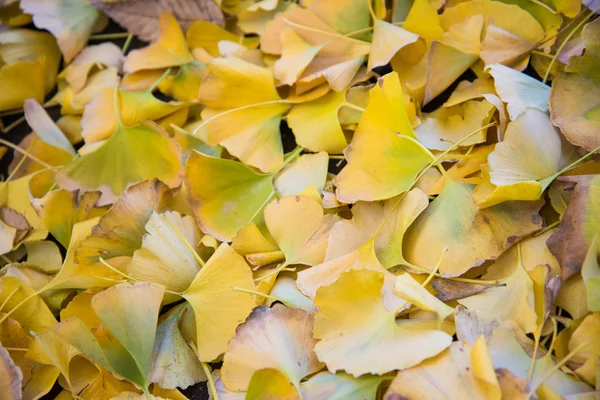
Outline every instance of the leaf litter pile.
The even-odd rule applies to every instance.
[[[0,9],[0,80],[1,154],[12,160],[0,192],[0,399],[196,399],[203,384],[212,399],[388,399],[598,399],[600,379],[600,83],[600,3],[575,0],[219,0],[1,0]],[[33,132],[11,141],[13,130],[26,122]],[[104,32],[110,19],[128,32]]]

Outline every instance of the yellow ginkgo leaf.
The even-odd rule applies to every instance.
[[[114,202],[120,194],[132,185],[149,179],[158,178],[171,187],[179,186],[182,180],[183,170],[181,163],[181,150],[179,145],[164,132],[159,132],[147,126],[137,125],[126,127],[119,122],[113,135],[92,152],[75,159],[58,172],[55,178],[60,187],[70,190],[82,189],[86,191],[91,190],[98,190],[102,191],[101,203]]]
[[[201,382],[206,381],[207,378],[195,353],[185,341],[180,332],[178,323],[182,312],[178,312],[159,323],[156,333],[152,358],[149,371],[148,382],[158,384],[161,388],[168,389],[174,389],[178,387],[184,389],[191,385]]]
[[[145,226],[154,212],[163,212],[169,197],[168,188],[158,180],[152,180],[135,185],[126,190],[108,212],[102,216],[89,237],[85,238],[77,247],[76,261],[84,264],[97,263],[100,257],[109,260],[114,257],[127,256],[132,257],[134,252],[142,246],[144,236],[146,232]],[[69,249],[73,248],[72,244]]]
[[[417,41],[419,36],[405,29],[375,18],[372,42],[372,49],[370,54],[367,68],[370,70],[374,68],[388,64],[394,55],[404,47]]]
[[[196,61],[189,62],[191,63],[181,65],[174,75],[168,75],[158,86],[161,92],[174,98],[179,101],[183,102],[192,101],[198,98],[201,83],[207,74],[207,69],[203,63]]]
[[[192,216],[181,216],[178,212],[168,211],[162,215],[154,211],[145,226],[147,234],[143,236],[141,248],[136,250],[127,268],[128,275],[140,281],[154,282],[165,286],[167,290],[181,292],[188,288],[201,267],[196,259],[197,255],[193,254],[187,245],[195,246],[200,240],[200,233]],[[179,235],[183,236],[187,242],[186,244]]]
[[[248,290],[254,290],[254,285],[251,271],[244,259],[226,244],[222,244],[198,273],[186,291],[181,294],[190,304],[194,312],[196,324],[198,356],[200,360],[207,362],[215,359],[227,350],[230,339],[234,337],[237,327],[250,313],[255,304],[253,297],[249,293],[233,290],[237,287]]]
[[[25,100],[31,98],[35,99],[39,102],[43,102],[45,93],[44,86],[44,75],[45,63],[43,59],[39,61],[18,61],[11,64],[0,65],[0,85],[3,89],[0,95],[0,110],[4,111],[19,108],[23,106]]]
[[[351,26],[363,26],[359,29],[367,28],[369,24],[368,13],[362,14],[367,4],[361,1],[351,0],[344,0],[336,3],[326,2],[313,2],[305,9],[301,7],[288,7],[286,12],[278,14],[275,18],[266,24],[264,34],[261,38],[261,50],[269,54],[281,55],[283,51],[283,44],[280,40],[280,35],[284,30],[291,29],[307,44],[311,46],[322,46],[317,54],[303,71],[299,79],[302,83],[327,81],[333,90],[342,91],[350,84],[363,62],[365,57],[371,50],[371,44],[358,39],[368,38],[369,32],[360,33],[352,37],[339,34],[339,29],[351,29],[347,33],[352,31]],[[342,7],[344,18],[341,18],[333,11]]]
[[[91,330],[98,328],[101,323],[101,321],[91,307],[91,302],[93,295],[99,291],[98,289],[94,289],[90,290],[87,290],[75,296],[60,313],[60,318],[62,322],[72,317],[76,317],[82,322]]]
[[[286,29],[281,32],[281,38],[282,52],[281,56],[275,63],[274,76],[283,84],[292,86],[302,73],[308,66],[321,49],[323,48],[324,44],[316,45],[311,45],[307,43],[292,29]]]
[[[18,278],[10,276],[0,277],[0,304],[3,304],[2,312],[5,313],[0,319],[0,321],[4,321],[9,316],[20,324],[26,332],[33,332],[40,333],[55,326],[57,322],[50,310],[39,295],[31,288]],[[16,306],[29,296],[31,298],[17,308]]]
[[[32,14],[34,24],[41,29],[46,29],[52,33],[56,38],[59,46],[67,62],[69,62],[84,48],[91,34],[101,23],[104,17],[98,9],[84,0],[54,0],[50,1],[40,0],[25,0],[19,4],[25,13]]]
[[[297,287],[295,278],[285,275],[279,275],[269,292],[271,298],[267,299],[266,304],[272,306],[275,301],[280,301],[289,308],[294,308],[301,309],[308,312],[315,312],[317,309],[311,299],[303,295]]]
[[[479,54],[482,46],[481,39],[482,30],[484,25],[484,17],[481,15],[473,15],[473,16],[466,18],[460,22],[452,25],[444,34],[441,42],[446,45],[454,48],[466,54]]]
[[[90,76],[85,86],[78,92],[74,92],[70,87],[59,81],[59,90],[51,101],[61,104],[61,113],[64,115],[82,115],[85,110],[85,107],[101,94],[103,90],[116,88],[120,85],[120,80],[117,69],[113,67],[100,70]]]
[[[550,89],[547,85],[525,74],[500,64],[487,65],[486,70],[494,79],[494,85],[499,96],[507,105],[507,109],[511,119],[514,120],[528,108],[536,108],[543,112],[548,112],[548,100]]]
[[[210,22],[198,20],[194,22],[187,32],[186,35],[187,44],[190,49],[201,48],[205,50],[211,55],[217,58],[220,54],[218,44],[222,41],[227,41],[244,44],[247,48],[254,48],[258,45],[258,41],[256,37],[252,37],[248,38],[234,34]]]
[[[0,344],[0,387],[3,388],[3,396],[5,396],[6,400],[17,400],[22,399],[22,389],[21,389],[23,378],[23,374],[20,368],[14,363],[6,349]]]
[[[441,40],[444,32],[440,24],[440,18],[434,5],[429,0],[416,0],[413,4],[403,24],[403,28],[420,36],[429,42],[435,40]]]
[[[80,195],[78,192],[71,192],[61,189],[55,191],[49,192],[42,198],[33,200],[32,205],[52,235],[66,248],[69,244],[73,227],[76,223],[101,216],[108,210],[107,206],[100,207],[96,205],[100,197],[101,192],[86,192]]]
[[[315,304],[319,310],[315,316],[314,337],[320,340],[315,346],[315,351],[321,361],[326,363],[330,371],[344,370],[355,377],[366,373],[383,374],[393,370],[410,368],[428,358],[435,356],[449,346],[452,340],[451,336],[441,331],[433,329],[417,320],[395,320],[395,312],[386,310],[382,301],[383,273],[362,269],[345,273],[333,284],[319,289],[315,298]],[[371,355],[367,358],[363,357],[366,353]]]
[[[126,128],[147,120],[155,121],[171,114],[185,107],[185,103],[173,102],[163,102],[152,95],[152,88],[141,92],[127,92],[120,89],[107,88],[101,91],[85,108],[81,122],[82,130],[81,134],[87,143],[91,143],[109,138],[115,133],[120,121]],[[115,90],[118,90],[118,110],[115,102]]]
[[[478,55],[465,53],[453,47],[448,46],[435,40],[431,45],[427,57],[427,78],[423,102],[424,106],[445,90],[478,59]]]
[[[596,362],[600,354],[600,344],[597,333],[600,328],[600,314],[596,313],[592,313],[587,316],[575,330],[570,338],[568,346],[569,351],[573,351],[582,346],[584,347],[570,360],[569,364],[577,375],[581,377],[586,382],[591,385],[595,384],[597,368]]]
[[[454,313],[454,309],[450,307],[438,299],[426,289],[408,273],[405,273],[397,276],[394,290],[394,294],[410,302],[415,306],[423,310],[436,312],[440,323],[444,321],[448,316]]]
[[[422,268],[433,269],[438,262],[444,249],[448,249],[438,267],[443,276],[458,276],[489,259],[494,259],[513,243],[539,229],[542,222],[538,214],[541,202],[522,203],[508,202],[484,209],[478,209],[472,196],[474,188],[472,185],[456,182],[447,178],[444,188],[440,194],[416,220],[409,229],[405,237],[403,249],[405,257],[409,262]]]
[[[262,369],[271,368],[278,370],[298,389],[303,378],[322,369],[323,365],[317,358],[313,350],[316,341],[313,337],[313,314],[300,310],[291,310],[280,304],[275,304],[272,309],[265,306],[257,307],[244,323],[238,328],[235,336],[229,344],[229,348],[224,357],[221,379],[227,390],[234,392],[241,392],[246,391],[255,372]]]
[[[283,373],[276,369],[272,368],[259,369],[253,374],[249,384],[245,398],[249,400],[261,400],[276,399],[297,400],[301,399],[298,391]]]
[[[2,346],[14,349],[7,352],[14,363],[22,373],[23,380],[26,382],[31,378],[35,362],[24,357],[27,353],[22,350],[25,349],[29,349],[33,341],[32,337],[29,335],[17,321],[11,318],[7,318],[0,326],[0,342]],[[5,314],[0,314],[1,317]]]
[[[123,63],[123,54],[118,46],[111,42],[107,42],[96,45],[92,45],[84,48],[78,56],[61,72],[60,77],[64,78],[71,89],[76,93],[83,89],[86,84],[90,71],[95,67],[99,65],[107,67],[113,67],[120,71]]]
[[[280,199],[274,200],[265,207],[264,216],[266,224],[277,245],[285,255],[285,265],[296,264],[312,265],[320,264],[324,260],[331,228],[340,219],[334,215],[324,215],[324,211],[318,201],[308,196],[287,196]]]
[[[323,152],[313,154],[305,154],[300,156],[294,161],[283,168],[273,181],[274,188],[280,196],[290,196],[299,194],[308,188],[313,186],[320,194],[323,190],[326,182],[328,165],[329,158],[327,153]]]
[[[142,70],[160,69],[189,63],[194,59],[189,51],[185,38],[177,21],[171,13],[167,12],[163,12],[159,18],[159,25],[160,33],[157,41],[144,48],[131,51],[127,56],[123,69],[126,73],[130,73]]]
[[[437,397],[455,400],[465,399],[494,400],[501,400],[498,380],[495,383],[494,390],[490,392],[480,384],[477,374],[483,370],[490,368],[494,379],[496,378],[485,344],[485,340],[481,336],[474,345],[467,342],[455,342],[446,350],[434,358],[425,361],[421,364],[412,368],[399,372],[386,393],[386,398],[393,398],[393,396],[401,396],[416,400],[423,400]],[[478,351],[478,346],[482,346],[484,351]]]
[[[537,326],[537,317],[534,302],[534,283],[519,260],[516,268],[512,274],[506,278],[500,280],[501,285],[496,287],[492,287],[474,295],[458,300],[458,302],[472,311],[474,310],[487,316],[492,317],[501,321],[512,320],[516,322],[525,332],[529,333],[535,331]]]
[[[281,99],[274,86],[272,74],[269,70],[235,58],[229,59],[213,59],[208,65],[208,75],[200,88],[200,102],[207,106],[203,111],[203,126],[208,130],[208,145],[222,144],[232,154],[248,165],[254,166],[265,172],[271,172],[281,165],[283,158],[283,149],[279,129],[281,117],[291,106]]]
[[[550,118],[544,113],[531,107],[514,120],[508,124],[504,140],[496,144],[495,149],[488,155],[489,173],[489,183],[495,187],[492,192],[485,186],[476,190],[475,195],[479,207],[494,205],[507,200],[536,200],[540,198],[542,193],[562,171],[572,163],[577,157],[575,148],[563,139],[558,131],[550,122]],[[539,143],[545,143],[544,151],[540,151]]]
[[[401,264],[405,261],[402,255],[402,244],[405,232],[412,223],[427,206],[429,202],[424,192],[419,189],[413,189],[404,196],[401,200],[394,198],[381,202],[358,202],[352,207],[352,220],[342,220],[333,227],[330,236],[326,260],[328,261],[349,253],[371,240],[375,235],[375,252],[382,265],[387,268]]]
[[[116,361],[115,357],[120,358],[116,353],[105,347],[104,352],[110,364],[116,369],[116,363],[123,363],[122,367],[129,369],[133,367],[135,371],[131,373],[129,379],[147,391],[147,378],[151,362],[157,322],[164,291],[164,286],[151,283],[138,283],[132,284],[124,283],[112,287],[95,295],[92,300],[92,307],[105,326],[127,352],[134,362],[134,366],[128,366],[121,360]],[[101,345],[108,344],[105,340],[100,340]],[[116,371],[122,374],[121,370]]]
[[[478,130],[480,132],[470,138],[461,142],[460,146],[469,146],[480,143],[485,142],[487,134],[487,129],[482,129],[482,127],[489,123],[496,110],[494,106],[486,100],[470,100],[460,104],[450,107],[442,107],[425,117],[421,125],[416,128],[415,132],[420,142],[424,144],[428,149],[437,150],[446,150],[462,139],[466,136]]]
[[[482,42],[480,57],[487,65],[494,64],[501,64],[518,70],[522,70],[526,68],[529,60],[530,53],[540,45],[536,42],[532,42],[508,31],[493,25],[488,25],[485,37]]]
[[[345,91],[339,92],[332,91],[324,96],[312,101],[295,105],[289,112],[287,121],[294,134],[297,143],[307,149],[314,152],[325,151],[331,154],[341,153],[347,147],[347,142],[339,120],[340,109],[345,108],[344,105],[347,104]]]
[[[404,192],[411,184],[422,168],[432,161],[432,155],[414,139],[414,133],[406,112],[401,85],[397,74],[394,72],[383,77],[369,92],[370,101],[361,119],[350,146],[344,151],[348,164],[336,177],[334,181],[337,187],[337,196],[339,200],[350,203],[360,200],[372,201],[390,198]]]

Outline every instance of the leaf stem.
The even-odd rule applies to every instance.
[[[233,287],[233,290],[236,291],[242,292],[259,296],[276,301],[281,301],[282,303],[284,302],[280,299],[274,296],[257,291],[252,290],[238,287]]]
[[[218,393],[208,365],[204,362],[200,361],[201,365],[208,380],[208,385],[210,389],[212,396],[213,400],[219,400]]]
[[[282,169],[296,158],[304,149],[303,147],[299,146],[298,146],[291,152],[289,154],[284,160],[282,164],[273,172],[269,175],[275,175],[279,173]]]
[[[550,12],[555,15],[559,13],[558,12],[542,2],[538,0],[529,0],[533,3],[543,8],[544,8]]]
[[[167,68],[163,74],[153,83],[151,87],[146,90],[146,92],[151,93],[155,90],[164,79],[170,74],[171,70],[171,68]]]
[[[124,56],[125,55],[131,43],[134,36],[134,35],[130,33],[127,37],[127,38],[122,48],[122,52]]]
[[[0,304],[0,311],[1,313],[4,307],[12,297],[19,289],[19,287],[17,287],[9,294],[2,304]]]
[[[88,38],[91,40],[105,40],[118,39],[122,39],[127,38],[130,34],[127,32],[122,32],[118,33],[112,33],[98,34],[92,35]]]
[[[99,257],[99,260],[104,266],[108,268],[115,273],[125,278],[134,282],[135,282],[139,281],[135,278],[130,276],[116,268],[111,265],[101,257]]]
[[[361,107],[346,101],[341,105],[355,110],[356,110],[360,112],[365,112],[365,108],[363,108]]]
[[[161,217],[176,234],[192,254],[195,259],[200,265],[201,267],[205,267],[205,263],[195,250],[187,240],[183,234],[167,219],[164,214],[161,214]]]
[[[45,286],[26,297],[20,302],[3,316],[0,319],[0,325],[11,315],[18,309],[28,301],[36,296],[37,296],[45,291],[50,287],[49,285],[45,285]]]
[[[7,186],[7,184],[14,176],[19,170],[22,166],[30,154],[31,149],[36,140],[37,140],[37,136],[34,136],[26,152],[22,157],[11,173],[2,184],[0,187],[0,193],[4,192],[3,191]]]
[[[6,140],[2,139],[0,139],[0,144],[4,145],[24,155],[28,153],[25,150],[18,146]],[[30,154],[28,156],[30,159],[47,168],[53,168],[55,167],[51,165]]]
[[[547,226],[541,230],[532,235],[536,237],[541,235],[552,229],[553,229],[560,224],[561,220],[558,220]]]

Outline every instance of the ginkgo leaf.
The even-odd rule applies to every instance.
[[[235,336],[229,344],[229,350],[225,353],[221,376],[222,382],[229,391],[240,392],[246,391],[255,372],[262,369],[271,368],[278,370],[298,389],[303,378],[322,369],[323,365],[317,358],[313,350],[316,341],[313,337],[313,314],[300,310],[291,310],[280,304],[276,304],[271,308],[264,306],[256,308],[244,323],[238,328]]]
[[[444,321],[448,316],[454,313],[454,309],[445,304],[428,291],[420,284],[408,273],[404,273],[396,278],[394,293],[423,310],[436,312],[440,323]]]
[[[119,124],[113,135],[92,152],[75,159],[58,172],[55,179],[62,188],[70,190],[82,189],[86,191],[91,190],[98,190],[102,191],[101,203],[112,202],[131,185],[150,179],[157,178],[161,180],[171,187],[177,187],[181,182],[183,172],[180,146],[166,135],[148,127],[140,125],[128,127]]]
[[[600,186],[600,175],[590,175],[581,177],[563,178],[577,183],[574,189],[567,209],[557,229],[546,242],[551,252],[556,258],[561,266],[562,276],[565,280],[579,272],[595,235],[600,232],[600,223],[598,217]]]
[[[221,240],[230,240],[240,228],[253,220],[256,215],[266,203],[274,191],[271,175],[257,173],[245,165],[239,162],[206,156],[196,151],[192,151],[186,163],[186,184],[189,190],[190,200],[200,226],[204,231]],[[252,197],[248,197],[248,193],[252,193]]]
[[[110,208],[106,206],[97,206],[101,193],[92,191],[86,192],[80,195],[77,191],[72,192],[61,189],[49,192],[42,198],[33,200],[32,205],[52,235],[66,248],[68,248],[73,227],[76,223],[101,216]]]
[[[368,70],[387,64],[391,59],[400,49],[417,41],[419,36],[407,30],[379,19],[374,19],[372,44],[372,48],[367,66]]]
[[[324,44],[316,45],[311,45],[307,43],[292,29],[286,29],[281,32],[281,37],[282,53],[280,58],[276,61],[275,66],[274,75],[282,84],[293,85],[302,73],[308,66],[321,49],[323,48]]]
[[[490,183],[495,186],[491,192],[483,186],[475,191],[476,203],[481,207],[488,207],[509,200],[536,200],[540,198],[543,192],[563,169],[576,159],[575,148],[563,140],[557,129],[551,124],[550,119],[546,114],[534,108],[529,108],[508,124],[503,141],[496,144],[495,149],[488,156]],[[545,143],[544,149],[539,147],[539,143]]]
[[[280,196],[288,196],[297,195],[313,185],[319,193],[323,191],[326,183],[329,157],[327,153],[323,152],[313,154],[305,154],[300,156],[294,161],[283,168],[273,181],[274,188]]]
[[[472,197],[474,186],[446,179],[444,188],[440,194],[409,228],[404,241],[403,249],[405,257],[409,262],[423,268],[432,269],[438,262],[444,248],[449,248],[438,267],[443,276],[458,276],[475,266],[481,265],[485,260],[496,258],[507,248],[520,238],[528,235],[541,227],[541,219],[538,214],[540,202],[521,203],[517,202],[507,202],[491,207],[479,210]]]
[[[82,130],[81,134],[87,144],[110,138],[116,131],[119,126],[119,119],[123,126],[130,127],[148,120],[156,121],[184,108],[186,104],[177,102],[164,102],[156,98],[152,93],[152,89],[139,92],[131,92],[113,88],[109,88],[101,91],[85,108],[81,122]],[[117,90],[118,101],[118,108],[115,104],[115,90]]]
[[[394,198],[381,202],[358,202],[352,207],[352,220],[342,220],[333,227],[330,236],[326,260],[328,261],[354,251],[376,235],[374,243],[377,257],[385,268],[390,268],[406,261],[402,255],[402,244],[405,232],[412,223],[428,205],[428,200],[424,192],[419,189],[413,189],[403,197],[398,205],[399,199]]]
[[[164,286],[151,283],[139,283],[131,284],[126,283],[117,285],[95,295],[92,300],[92,307],[105,326],[126,350],[135,363],[136,372],[133,381],[146,390],[147,384],[147,378],[151,362],[157,323],[160,306],[164,292]],[[116,361],[113,357],[117,355],[106,347],[105,352],[110,364],[114,366]],[[101,345],[107,342],[100,341]]]
[[[478,59],[477,55],[464,53],[454,48],[437,41],[434,41],[431,45],[428,53],[427,74],[427,80],[423,104],[427,104],[446,89]]]
[[[31,377],[35,362],[26,358],[26,353],[21,349],[29,349],[33,341],[32,337],[29,335],[17,321],[9,317],[0,325],[0,343],[7,348],[12,348],[12,350],[7,350],[10,357],[22,374],[23,380],[26,383]],[[2,316],[5,314],[0,314]]]
[[[89,237],[85,238],[77,248],[76,258],[78,262],[88,264],[97,262],[100,257],[109,260],[114,257],[127,256],[133,256],[134,252],[142,246],[144,236],[146,232],[145,226],[154,212],[163,212],[169,198],[168,187],[158,180],[151,180],[132,186],[126,190],[108,212],[102,216]]]
[[[597,259],[598,251],[597,241],[598,235],[597,233],[592,241],[583,263],[581,273],[585,286],[586,290],[588,309],[593,312],[597,312],[600,311],[600,266]]]
[[[568,141],[589,151],[600,146],[600,142],[596,134],[598,127],[598,95],[600,91],[600,77],[595,66],[600,58],[598,50],[600,22],[594,21],[585,26],[581,34],[587,51],[581,56],[572,57],[564,73],[558,76],[553,82],[549,100],[550,112],[553,124],[559,127]]]
[[[50,1],[38,0],[25,0],[19,4],[25,13],[33,14],[33,22],[38,28],[47,29],[56,37],[59,46],[67,62],[71,61],[85,46],[89,37],[103,17],[97,8],[91,5],[86,0],[54,0]]]
[[[146,233],[142,240],[142,246],[134,252],[131,260],[127,266],[127,274],[138,280],[161,284],[169,290],[180,292],[188,288],[201,267],[196,258],[186,244],[195,246],[201,239],[194,218],[190,216],[182,216],[174,211],[168,211],[162,215],[153,211],[145,227]],[[179,234],[185,238],[187,244],[182,239]]]
[[[107,42],[96,45],[92,45],[85,47],[73,61],[61,72],[60,76],[63,77],[71,89],[76,93],[82,90],[85,86],[90,74],[94,67],[101,65],[107,67],[113,67],[120,71],[123,63],[123,54],[118,46],[111,42]]]
[[[600,315],[597,313],[591,313],[583,319],[579,325],[574,331],[569,340],[568,347],[568,351],[574,351],[582,346],[581,351],[576,353],[569,363],[576,374],[589,384],[594,385],[597,370],[596,361],[600,355],[600,344],[596,334],[600,326]]]
[[[289,112],[287,121],[294,134],[297,144],[313,152],[325,151],[331,154],[341,153],[347,145],[347,141],[339,121],[339,116],[340,110],[346,102],[346,92],[337,92],[333,91],[315,100],[305,103],[296,104]]]
[[[78,92],[74,92],[70,87],[59,82],[59,90],[52,100],[55,101],[61,105],[61,113],[68,115],[76,115],[80,116],[85,112],[85,107],[101,94],[103,90],[116,88],[120,84],[120,80],[117,69],[113,67],[109,67],[93,73],[87,81],[86,85]]]
[[[315,304],[319,310],[315,316],[314,337],[320,340],[315,346],[315,351],[320,360],[326,363],[330,371],[344,370],[355,377],[366,373],[383,374],[392,370],[409,368],[439,353],[449,346],[452,340],[446,333],[431,328],[419,321],[403,320],[396,322],[395,312],[386,310],[383,304],[381,289],[383,285],[384,275],[378,272],[362,269],[345,273],[333,284],[319,289],[315,298]],[[367,352],[372,355],[367,359],[361,355]]]
[[[264,209],[264,216],[266,224],[277,245],[284,252],[286,265],[295,264],[315,265],[323,262],[331,228],[340,219],[332,215],[324,215],[324,211],[319,202],[308,196],[287,196],[270,202]]]
[[[187,44],[190,49],[201,48],[205,50],[212,56],[217,57],[221,55],[218,47],[220,42],[227,41],[237,43],[241,43],[249,48],[253,48],[257,46],[258,42],[257,38],[240,36],[210,22],[206,21],[196,20],[189,28],[186,33]]]
[[[28,286],[18,278],[10,276],[0,277],[0,304],[4,304],[2,310],[5,314],[1,320],[7,319],[8,312],[11,312],[10,317],[19,323],[26,332],[34,332],[39,333],[51,328],[58,323],[51,312],[40,296],[35,293],[33,289]],[[14,308],[27,297],[31,297],[28,301],[16,308]]]
[[[33,98],[40,102],[44,101],[44,62],[30,61],[20,61],[10,64],[0,65],[0,84],[4,89],[0,97],[0,110],[4,111],[22,107],[26,99]]]
[[[171,13],[167,12],[163,12],[159,18],[159,23],[160,34],[157,41],[144,48],[132,51],[128,55],[124,65],[124,72],[131,73],[141,70],[165,68],[189,63],[194,59],[188,49],[186,41],[177,21]]]
[[[486,66],[486,69],[494,79],[494,85],[499,96],[506,104],[511,120],[514,120],[528,108],[536,108],[543,112],[548,112],[548,99],[550,92],[550,88],[546,85],[531,77],[513,69],[500,64],[494,64]]]
[[[482,15],[477,14],[466,18],[461,21],[450,26],[443,36],[441,42],[446,45],[454,48],[466,54],[479,54],[482,49],[482,32],[485,20]]]
[[[515,321],[525,332],[531,332],[535,331],[537,318],[534,303],[534,285],[532,280],[519,260],[516,268],[512,274],[506,278],[500,281],[500,286],[490,288],[474,295],[458,300],[458,302],[472,311],[476,311],[493,318],[503,321],[510,319]]]
[[[495,111],[494,106],[486,100],[471,100],[458,105],[440,108],[424,118],[422,123],[415,129],[415,133],[420,142],[424,144],[428,149],[437,150],[447,150],[454,144],[473,132],[479,130],[478,134],[473,136],[469,139],[462,141],[460,146],[469,146],[480,143],[485,142],[487,134],[487,129],[480,129],[485,125],[489,123]]]
[[[383,77],[369,92],[369,103],[362,117],[351,143],[344,153],[349,164],[333,180],[337,187],[337,196],[339,200],[350,203],[360,200],[372,201],[390,198],[403,192],[410,186],[421,169],[431,162],[433,156],[416,141],[405,109],[402,89],[397,73],[392,73]]]
[[[480,56],[486,65],[495,64],[501,64],[518,70],[522,70],[526,68],[529,60],[530,53],[538,47],[538,42],[532,42],[497,26],[492,24],[487,27],[485,37],[482,42]]]
[[[314,312],[317,310],[312,300],[301,293],[296,284],[296,280],[289,276],[279,275],[269,292],[269,295],[273,298],[269,298],[266,304],[270,306],[276,301],[280,301],[289,308],[294,308],[301,309],[308,312]]]
[[[11,29],[0,32],[0,49],[2,60],[2,65],[6,64],[10,65],[19,62],[29,62],[36,63],[38,68],[42,68],[44,78],[42,87],[44,93],[47,93],[54,87],[61,58],[60,50],[53,36],[46,32],[37,31],[25,29]],[[36,72],[27,79],[12,83],[17,90],[3,92],[3,96],[13,96],[19,93],[25,85],[31,85],[35,86],[38,82]],[[17,64],[22,67],[32,64]],[[23,100],[29,98],[24,96]],[[10,85],[2,87],[12,87]]]
[[[167,389],[174,389],[178,387],[184,389],[189,386],[206,380],[207,378],[196,355],[183,338],[179,330],[178,325],[181,313],[177,312],[160,323],[157,328],[152,359],[150,365],[148,381],[152,383],[156,383],[161,387]]]
[[[473,399],[493,399],[500,400],[500,388],[486,347],[484,338],[480,337],[474,345],[467,342],[453,342],[451,346],[442,353],[431,359],[425,361],[419,365],[399,372],[386,393],[385,399],[391,400],[394,396],[401,396],[412,399],[421,400],[433,398],[462,399],[466,398]],[[490,390],[483,385],[477,376],[487,370],[491,370],[494,381],[494,389]],[[477,347],[482,347],[481,351]]]
[[[439,40],[441,39],[444,32],[440,24],[440,18],[434,5],[430,2],[426,0],[416,0],[412,5],[404,22],[403,28],[420,36],[428,41]]]
[[[283,54],[283,44],[280,40],[281,32],[287,29],[291,29],[309,46],[323,46],[304,70],[299,78],[299,82],[327,81],[332,89],[336,91],[343,91],[350,83],[362,64],[365,57],[371,50],[371,44],[358,39],[369,37],[368,31],[351,37],[340,35],[340,28],[348,33],[354,30],[350,26],[361,26],[360,30],[369,26],[368,13],[364,14],[367,4],[363,2],[354,0],[345,0],[336,3],[326,2],[326,7],[318,2],[309,4],[307,9],[300,7],[288,7],[286,11],[277,15],[265,25],[265,32],[261,39],[261,50],[270,54]],[[338,8],[343,9],[344,18],[340,18],[335,12]]]
[[[375,400],[378,387],[382,381],[381,377],[374,375],[363,375],[357,378],[345,373],[340,373],[334,374],[327,372],[320,372],[301,384],[300,389],[304,398],[308,398],[316,400],[340,400],[350,398],[357,398],[368,400]]]
[[[21,387],[23,379],[23,374],[18,366],[14,363],[6,349],[0,344],[0,388],[3,388],[3,395],[8,400],[17,400],[22,399],[22,391]]]
[[[283,149],[279,132],[279,126],[282,115],[291,107],[281,99],[274,86],[272,73],[268,70],[238,59],[213,59],[208,65],[208,75],[200,88],[200,101],[208,107],[203,110],[203,125],[208,131],[208,145],[220,144],[240,160],[265,172],[272,172],[283,162]]]
[[[247,293],[233,290],[234,286],[249,290],[254,290],[254,285],[251,271],[244,259],[226,244],[222,244],[198,273],[186,291],[181,294],[190,304],[194,312],[196,323],[198,358],[203,361],[211,361],[227,350],[229,340],[236,334],[236,328],[250,313],[255,304],[253,297]]]
[[[299,392],[283,373],[273,368],[264,368],[256,371],[253,375],[248,387],[246,394],[246,399],[251,400],[266,400],[270,398],[284,398],[290,400],[299,400],[300,398]]]
[[[72,155],[75,155],[75,151],[72,145],[56,125],[41,105],[34,99],[29,99],[24,102],[24,112],[26,120],[29,125],[39,138],[45,143],[56,148],[64,151]]]

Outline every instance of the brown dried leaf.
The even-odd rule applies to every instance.
[[[125,0],[117,2],[108,2],[104,0],[90,0],[90,3],[101,10],[131,33],[146,41],[157,40],[159,33],[158,19],[161,13],[168,11],[172,13],[185,31],[197,20],[204,20],[209,21],[220,26],[224,26],[224,15],[213,0]]]
[[[435,297],[444,302],[464,298],[480,292],[490,286],[469,283],[467,282],[458,281],[447,279],[439,278],[434,280],[432,284],[434,289],[439,292]]]

